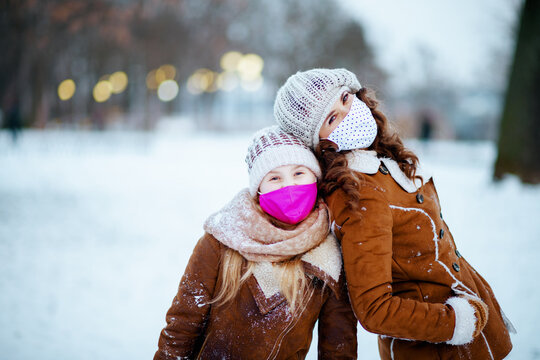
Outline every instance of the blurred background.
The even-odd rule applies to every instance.
[[[240,0],[212,1],[145,0],[137,1],[111,0],[67,0],[47,1],[4,1],[1,21],[2,33],[0,44],[4,50],[0,64],[0,104],[3,128],[74,129],[154,129],[164,116],[183,117],[199,129],[221,131],[258,128],[273,122],[271,109],[276,89],[294,72],[315,67],[345,67],[356,73],[364,86],[374,88],[405,137],[429,137],[449,139],[495,139],[512,55],[521,0],[482,1],[472,4],[463,1],[434,4],[420,0],[406,5],[388,1],[375,5],[364,1],[324,0],[315,3],[303,0],[254,1]]]
[[[540,3],[533,0],[426,1],[306,0],[5,0],[0,3],[0,230],[0,359],[81,359],[150,358],[155,350],[166,312],[206,217],[219,209],[249,182],[243,161],[252,131],[274,123],[272,107],[276,90],[296,71],[319,67],[344,67],[356,73],[362,85],[374,89],[388,118],[406,142],[434,172],[445,218],[467,260],[491,283],[503,308],[518,330],[510,359],[540,359],[540,349],[534,336],[540,331],[536,279],[540,244],[540,95]],[[360,359],[378,359],[376,337],[359,328]],[[317,358],[313,347],[309,359]]]

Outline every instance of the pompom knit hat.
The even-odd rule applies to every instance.
[[[248,166],[249,178],[249,190],[251,195],[255,196],[262,180],[267,173],[277,167],[287,165],[303,165],[310,169],[319,180],[321,177],[321,172],[319,164],[316,158],[310,149],[298,138],[281,130],[278,126],[272,126],[260,130],[254,134],[245,159]]]
[[[282,129],[298,137],[308,146],[313,149],[317,146],[319,139],[319,131],[327,115],[335,102],[346,91],[354,94],[362,88],[359,82],[353,73],[345,69],[326,69],[320,68],[297,73],[289,77],[283,86],[278,90],[274,105],[274,116]]]

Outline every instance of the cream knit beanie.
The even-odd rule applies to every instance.
[[[310,169],[319,180],[321,177],[321,171],[317,159],[309,148],[299,139],[294,136],[283,131],[277,126],[272,126],[260,130],[254,134],[245,159],[248,166],[249,178],[249,190],[251,195],[255,196],[262,180],[267,173],[277,167],[287,165],[303,165]]]
[[[324,69],[313,69],[303,72],[299,72],[289,77],[285,84],[278,90],[274,105],[274,115],[281,128],[285,131],[298,137],[308,146],[313,149],[317,146],[319,139],[319,131],[326,116],[337,99],[346,91],[354,94],[360,90],[361,86],[355,75],[346,69]]]

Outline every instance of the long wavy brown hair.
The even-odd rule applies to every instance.
[[[316,148],[315,153],[323,172],[323,180],[320,186],[321,195],[325,197],[333,193],[336,189],[340,188],[348,195],[348,204],[352,209],[357,210],[360,198],[360,190],[359,185],[362,180],[352,171],[348,167],[346,155],[349,151],[336,152],[337,148],[335,144],[328,140],[321,140]],[[386,157],[395,160],[408,178],[413,179],[422,177],[416,176],[418,158],[412,151],[407,149],[403,144],[397,133],[390,129],[387,118],[378,108],[378,103],[372,90],[365,88],[361,88],[355,95],[369,107],[374,117],[377,124],[377,134],[375,139],[368,149],[376,151],[378,157]]]

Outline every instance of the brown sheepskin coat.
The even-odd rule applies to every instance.
[[[292,310],[279,290],[279,275],[269,261],[254,262],[253,273],[242,286],[234,299],[220,306],[208,303],[220,290],[221,260],[228,247],[216,238],[235,235],[248,241],[247,237],[273,230],[271,224],[262,224],[257,212],[245,214],[246,225],[242,223],[237,211],[244,213],[251,207],[237,205],[242,204],[243,197],[241,193],[231,204],[210,218],[205,225],[207,232],[199,241],[194,250],[179,286],[178,291],[166,316],[167,326],[162,330],[154,359],[236,359],[240,360],[289,359],[304,359],[310,347],[313,329],[318,319],[318,359],[357,359],[356,319],[350,305],[342,270],[342,260],[338,242],[332,234],[328,235],[328,219],[322,225],[322,242],[307,252],[300,254],[305,273],[310,282],[308,291],[303,304]],[[313,231],[313,236],[319,236],[319,227],[294,235],[302,237],[305,232]],[[249,227],[250,223],[259,225]]]
[[[351,303],[356,316],[366,330],[379,334],[379,349],[382,359],[503,359],[512,349],[508,330],[513,328],[502,312],[490,286],[473,268],[459,252],[443,217],[437,193],[432,179],[424,174],[424,185],[410,181],[399,168],[397,163],[389,159],[378,159],[375,152],[356,150],[348,154],[349,167],[359,174],[361,198],[358,211],[352,211],[347,205],[347,196],[340,188],[328,197],[327,202],[334,220],[334,230],[342,246],[344,265]],[[489,316],[487,324],[479,336],[464,345],[451,345],[447,343],[467,323],[457,324],[455,311],[447,302],[449,298],[460,295],[480,297],[489,307]]]

